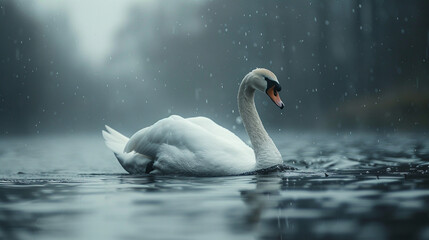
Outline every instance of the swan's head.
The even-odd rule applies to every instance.
[[[254,88],[261,91],[266,93],[275,104],[282,109],[284,108],[284,104],[280,98],[279,93],[281,91],[281,87],[276,76],[269,70],[262,68],[258,68],[250,72],[249,80],[249,84]]]

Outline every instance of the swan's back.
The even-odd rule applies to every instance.
[[[253,170],[256,162],[253,150],[242,141],[236,135],[205,117],[185,118],[174,115],[157,122],[151,126],[143,129],[134,134],[130,139],[126,145],[124,151],[129,152],[133,151],[148,156],[154,160],[153,166],[154,172],[167,173],[182,173],[196,175],[231,175]]]

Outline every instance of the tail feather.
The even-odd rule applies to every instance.
[[[105,128],[106,126],[107,131],[103,130],[102,129],[102,134],[105,140],[106,145],[116,154],[122,154],[124,153],[124,149],[129,139],[120,133],[118,132],[106,125]]]
[[[125,140],[116,137],[109,132],[107,132],[103,130],[102,133],[103,136],[105,140],[105,143],[114,153],[119,154],[124,153],[124,149],[128,140],[123,141]]]
[[[134,174],[135,173],[148,173],[152,170],[153,159],[145,155],[135,152],[125,153],[124,148],[129,140],[130,139],[113,129],[106,125],[107,131],[102,130],[102,134],[105,140],[106,146],[113,151],[116,157],[123,168],[130,173]]]
[[[117,141],[128,142],[129,138],[123,135],[117,131],[107,125],[105,125],[106,128],[109,133],[117,139]]]

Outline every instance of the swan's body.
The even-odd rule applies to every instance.
[[[263,126],[255,107],[254,100],[255,90],[266,90],[267,93],[279,107],[283,108],[283,104],[277,94],[280,89],[277,79],[273,73],[265,69],[256,69],[245,76],[240,86],[238,97],[239,110],[254,149],[246,145],[243,141],[230,131],[218,125],[206,117],[184,118],[174,115],[159,121],[152,125],[137,132],[129,139],[106,125],[107,132],[103,130],[103,135],[106,141],[106,145],[113,151],[124,169],[130,173],[171,174],[178,174],[204,176],[235,175],[271,167],[282,163],[282,157],[272,140],[268,135]]]

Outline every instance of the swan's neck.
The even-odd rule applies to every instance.
[[[254,151],[256,159],[256,169],[262,169],[270,167],[278,164],[282,164],[283,162],[281,155],[271,138],[270,138],[263,125],[255,106],[254,97],[255,93],[255,89],[249,85],[249,74],[243,80],[240,86],[238,94],[238,108],[246,130],[248,134],[252,144]]]

